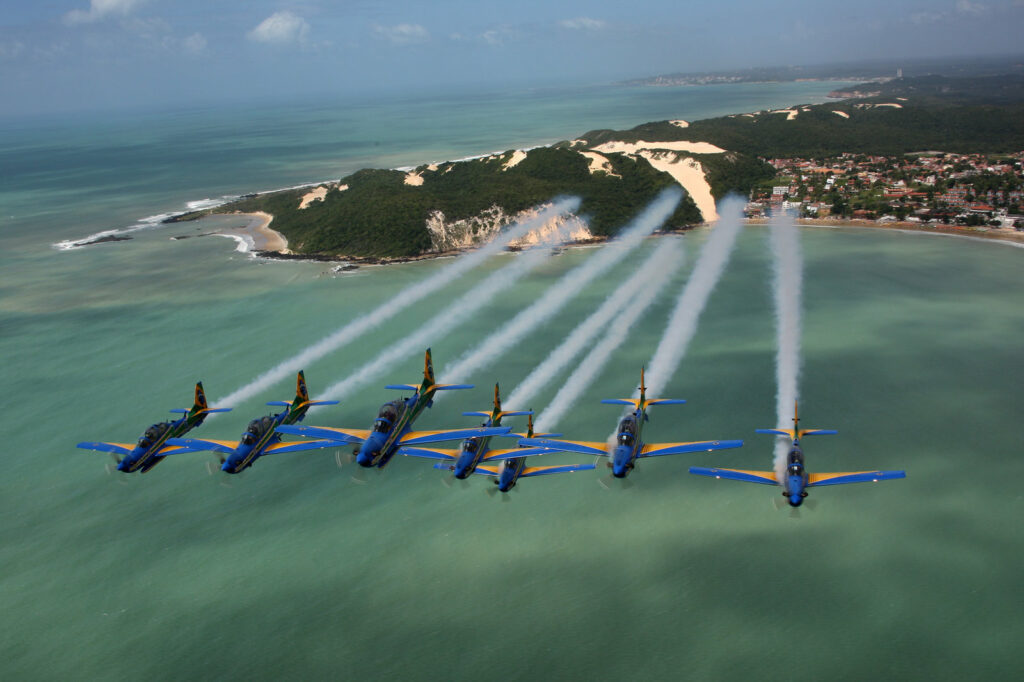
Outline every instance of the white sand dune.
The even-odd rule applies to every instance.
[[[682,128],[686,128],[690,125],[688,121],[682,120],[672,120],[669,124]]]
[[[594,148],[594,151],[605,153],[616,153],[635,154],[642,150],[667,150],[701,154],[725,153],[725,150],[709,143],[703,142],[676,141],[666,142],[648,142],[641,140],[635,143],[616,141],[607,142]]]
[[[600,171],[604,172],[613,177],[622,177],[613,172],[613,168],[607,158],[595,152],[581,151],[580,154],[588,160],[590,174]]]
[[[316,188],[302,197],[299,207],[300,210],[306,209],[313,201],[323,201],[327,194],[329,188],[325,185],[321,185]]]
[[[404,180],[404,184],[412,186],[423,186],[424,180],[421,174],[414,172],[410,172],[406,174]]]
[[[524,150],[515,150],[509,159],[503,166],[503,170],[507,170],[517,165],[528,156]]]
[[[837,110],[834,110],[831,112],[846,119],[850,119],[849,115],[845,112]]]
[[[705,222],[710,223],[719,219],[711,189],[700,163],[693,159],[680,156],[671,152],[642,150],[637,155],[647,160],[657,170],[669,173],[689,194],[699,209]]]
[[[797,109],[785,109],[781,110],[774,110],[769,113],[776,114],[787,114],[787,121],[794,120],[798,116],[799,110]]]

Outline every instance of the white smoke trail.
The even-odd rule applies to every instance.
[[[729,199],[723,202],[720,212],[721,218],[715,225],[702,249],[698,260],[676,303],[663,336],[649,364],[646,372],[648,395],[658,398],[680,364],[695,333],[700,316],[708,300],[727,264],[742,226],[742,200]]]
[[[385,349],[373,360],[342,380],[333,384],[323,392],[327,399],[342,399],[361,386],[369,382],[395,362],[403,360],[411,354],[428,346],[438,338],[458,327],[459,323],[475,313],[497,295],[505,290],[538,265],[550,255],[553,244],[549,243],[519,254],[512,263],[497,271],[459,298],[421,327]],[[570,224],[559,229],[551,239],[562,240],[566,231],[573,228]],[[442,374],[438,376],[444,376],[445,383],[457,383]]]
[[[800,365],[802,258],[797,228],[790,215],[780,215],[773,219],[770,228],[770,238],[774,261],[774,293],[776,313],[777,353],[776,359],[777,381],[777,428],[788,429],[790,415],[798,396],[798,384]],[[774,454],[774,470],[778,481],[783,484],[790,442],[784,437],[777,437]]]
[[[668,282],[674,270],[672,265],[682,259],[682,247],[680,242],[673,240],[664,245],[659,245],[655,253],[644,265],[651,265],[650,269],[638,271],[637,275],[643,275],[643,284],[631,299],[628,306],[623,309],[616,307],[619,313],[612,324],[607,325],[607,332],[604,337],[584,358],[562,386],[552,401],[535,422],[536,431],[546,431],[552,428],[576,402],[608,361],[613,353],[626,339],[634,324],[647,309]],[[627,285],[634,284],[632,279]]]
[[[597,254],[565,275],[539,299],[519,313],[476,347],[446,369],[443,374],[449,382],[461,382],[475,371],[498,357],[512,347],[528,333],[555,314],[590,283],[628,255],[649,235],[664,224],[674,211],[682,197],[681,191],[674,186],[663,192],[619,234],[618,239],[602,248]]]
[[[407,290],[402,297],[375,311],[355,319],[319,341],[280,363],[241,388],[215,402],[219,404],[232,405],[244,401],[317,360],[345,345],[394,317],[399,313],[445,286],[503,249],[511,241],[541,227],[551,219],[578,208],[580,199],[574,197],[559,200],[533,217],[516,223],[507,228],[495,239],[480,249],[457,258],[449,265]]]
[[[639,265],[633,275],[609,295],[598,309],[574,329],[556,349],[522,381],[508,397],[508,405],[527,405],[540,390],[561,370],[589,345],[595,336],[615,320],[624,311],[645,288],[656,287],[660,290],[668,280],[667,276],[681,265],[684,257],[682,240],[673,240],[659,244],[643,263]]]

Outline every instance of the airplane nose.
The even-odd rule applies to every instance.
[[[789,496],[788,501],[790,505],[794,507],[798,507],[802,504],[803,500],[802,496],[798,494],[794,494]]]

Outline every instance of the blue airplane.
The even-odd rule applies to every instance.
[[[481,463],[497,461],[511,457],[535,454],[543,454],[549,451],[542,448],[524,449],[516,447],[508,449],[491,449],[490,442],[494,436],[474,436],[465,439],[459,449],[404,446],[399,449],[399,454],[442,461],[435,464],[435,468],[451,471],[455,478],[462,480],[468,478]],[[492,412],[463,412],[464,416],[483,417],[487,419],[481,426],[485,428],[499,427],[503,417],[532,415],[532,411],[502,411],[498,384],[495,384],[494,405]],[[516,435],[505,432],[505,436]]]
[[[185,415],[176,420],[157,423],[149,426],[135,444],[110,442],[82,442],[77,444],[78,448],[109,452],[117,463],[116,470],[126,473],[138,472],[145,473],[154,467],[168,455],[186,451],[184,447],[168,443],[170,439],[180,436],[202,424],[208,414],[228,411],[232,408],[208,408],[202,383],[198,382],[195,387],[194,404],[191,409],[173,409],[171,413],[180,413]]]
[[[738,440],[687,442],[644,444],[641,433],[643,425],[648,419],[647,408],[654,405],[684,404],[686,400],[666,399],[646,399],[645,374],[641,369],[640,398],[601,400],[605,404],[617,404],[634,406],[634,411],[621,419],[617,428],[615,444],[600,442],[568,441],[534,438],[520,440],[519,445],[541,447],[555,450],[603,456],[611,459],[607,464],[615,478],[625,478],[634,469],[637,459],[658,456],[742,447],[744,441]]]
[[[185,449],[171,453],[208,450],[216,451],[219,455],[222,471],[231,474],[236,474],[253,465],[259,457],[269,454],[280,454],[329,447],[337,444],[330,441],[306,441],[282,444],[280,435],[275,430],[280,424],[292,424],[302,420],[310,407],[338,404],[338,401],[311,401],[309,397],[303,371],[299,371],[296,380],[296,394],[293,401],[271,401],[268,405],[286,407],[281,412],[252,420],[238,441],[190,438],[173,438],[168,441],[170,445],[180,446]]]
[[[473,473],[481,475],[490,476],[498,491],[506,493],[516,486],[518,479],[542,475],[573,472],[596,469],[596,464],[584,464],[554,465],[531,467],[526,467],[526,455],[532,454],[528,449],[520,448],[520,455],[503,459],[496,465],[480,465],[475,468]],[[526,439],[535,438],[549,438],[562,435],[553,433],[533,433],[532,411],[528,419],[528,427],[526,433],[518,434],[512,434]]]
[[[793,429],[756,429],[757,433],[780,435],[788,437],[792,443],[787,458],[787,467],[781,483],[775,472],[755,471],[697,467],[690,467],[691,474],[770,485],[780,486],[784,489],[782,493],[791,507],[799,507],[807,496],[806,489],[811,487],[897,479],[905,478],[905,471],[873,471],[808,474],[804,467],[804,458],[800,443],[801,438],[811,435],[833,435],[838,431],[827,429],[799,429],[798,407],[795,403],[793,422]]]
[[[412,431],[412,425],[421,412],[433,404],[433,396],[438,390],[472,389],[472,385],[439,384],[435,382],[430,349],[425,352],[424,377],[421,384],[400,384],[386,385],[387,389],[410,390],[414,392],[411,397],[387,402],[380,409],[372,428],[368,430],[327,427],[283,425],[276,428],[279,432],[325,439],[331,441],[329,445],[317,447],[336,447],[342,442],[359,446],[356,460],[361,466],[383,468],[402,447],[454,440],[475,436],[492,436],[506,434],[512,429],[504,427],[427,431]]]

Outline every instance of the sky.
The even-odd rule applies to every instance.
[[[0,116],[276,98],[348,95],[372,97],[384,93],[605,83],[660,74],[799,64],[808,65],[866,59],[1006,54],[1020,50],[1020,31],[1024,26],[1024,0],[718,0],[714,1],[638,0],[629,3],[592,0],[517,0],[513,2],[455,0],[374,2],[367,0],[9,0],[0,16]]]

